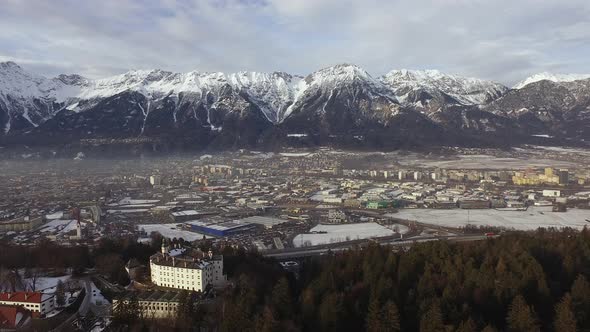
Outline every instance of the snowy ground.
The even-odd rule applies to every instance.
[[[61,212],[57,212],[50,214],[48,214],[44,217],[49,220],[59,219],[63,217],[64,213],[63,211],[59,211]]]
[[[503,211],[491,209],[477,210],[471,210],[455,209],[449,210],[427,209],[402,209],[398,213],[387,215],[396,218],[417,221],[423,223],[428,224],[459,228],[467,225],[503,227],[507,229],[526,230],[534,230],[540,227],[548,228],[553,227],[559,228],[568,227],[579,229],[590,225],[586,220],[590,220],[590,210],[574,209],[570,209],[564,213],[552,212],[550,207],[529,207],[528,211]]]
[[[326,232],[328,233],[312,234],[299,234],[294,238],[293,243],[295,247],[299,247],[309,245],[316,245],[334,243],[358,239],[362,239],[374,237],[386,236],[394,234],[393,227],[398,226],[401,233],[406,233],[408,230],[404,225],[391,225],[391,229],[376,223],[357,223],[355,224],[321,225],[319,225],[311,229],[310,232]]]
[[[42,232],[46,232],[57,233],[63,234],[76,229],[76,220],[69,220],[55,219],[41,226],[39,230]]]
[[[146,204],[154,204],[159,202],[160,200],[137,199],[132,199],[129,197],[127,197],[122,199],[117,203],[120,205],[127,205]]]
[[[55,292],[55,287],[60,279],[63,283],[70,279],[70,275],[64,275],[66,276],[54,277],[39,277],[37,278],[35,287],[36,291],[42,291],[45,293],[51,293]],[[24,281],[29,289],[30,289],[33,282],[31,278],[25,278]]]
[[[92,281],[91,284],[91,303],[98,306],[109,304],[108,300],[106,300],[99,289],[96,286]]]
[[[203,238],[203,234],[198,233],[185,230],[177,229],[175,223],[168,224],[142,224],[138,225],[138,230],[144,229],[148,235],[154,231],[159,233],[163,236],[169,238],[182,238],[187,241],[192,241],[199,240]]]

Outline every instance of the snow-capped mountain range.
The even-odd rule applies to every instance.
[[[515,85],[513,89],[520,89],[524,87],[529,84],[545,80],[558,83],[561,82],[572,82],[574,81],[590,79],[590,74],[552,74],[547,72],[543,72],[531,76],[520,82]]]
[[[521,117],[524,109],[530,109],[536,94],[541,94],[546,100],[553,90],[571,102],[562,104],[554,100],[549,111],[538,105],[534,107],[534,131],[559,130],[568,137],[570,133],[562,125],[548,124],[555,118],[537,113],[558,111],[564,114],[572,110],[585,112],[587,75],[562,75],[538,74],[524,80],[512,89],[495,82],[446,74],[435,70],[395,70],[376,78],[356,65],[342,64],[318,70],[304,77],[281,72],[267,73],[248,72],[228,73],[191,71],[183,74],[159,70],[133,70],[123,74],[101,79],[90,79],[77,75],[61,75],[50,79],[29,72],[12,62],[0,63],[0,137],[10,142],[18,142],[20,137],[39,137],[44,135],[59,138],[60,142],[89,138],[176,135],[193,136],[205,141],[220,140],[233,146],[240,146],[245,139],[253,145],[297,132],[302,137],[317,135],[330,138],[347,136],[362,137],[369,135],[380,144],[400,143],[409,135],[418,140],[441,140],[435,135],[445,135],[445,139],[460,140],[465,134],[476,135],[481,131],[498,134],[503,131],[528,135],[532,129]],[[588,132],[584,129],[575,135],[585,136]],[[416,132],[417,127],[429,133]]]

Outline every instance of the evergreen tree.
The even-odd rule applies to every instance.
[[[64,306],[65,304],[65,287],[62,281],[60,280],[58,280],[58,282],[56,286],[55,296],[55,300],[58,306]],[[91,296],[91,294],[87,294],[87,296]]]
[[[497,330],[493,327],[494,326],[488,325],[484,327],[485,328],[480,331],[482,332],[497,332]]]
[[[278,322],[275,319],[272,310],[267,306],[265,306],[261,314],[257,318],[255,322],[255,330],[258,332],[271,332],[280,331]]]
[[[442,313],[438,299],[431,304],[429,308],[420,320],[420,332],[438,332],[445,330]]]
[[[509,331],[518,332],[533,332],[540,331],[534,311],[526,302],[524,298],[520,295],[517,295],[512,302],[510,306],[507,319],[508,327]]]
[[[582,275],[579,275],[574,282],[571,289],[571,295],[572,305],[573,311],[579,327],[581,331],[590,331],[590,285],[586,278]]]
[[[554,326],[556,331],[563,332],[576,332],[576,320],[572,308],[572,299],[569,293],[566,293],[560,302],[556,306],[556,313],[554,321]]]
[[[383,307],[382,320],[385,331],[396,332],[401,331],[399,315],[398,309],[396,305],[392,300],[388,300]]]
[[[271,303],[273,310],[274,315],[280,320],[287,319],[291,318],[292,312],[292,304],[288,280],[284,277],[277,282],[272,291],[271,299]]]
[[[456,331],[457,332],[475,332],[477,331],[477,327],[474,321],[470,318],[462,322],[461,323]]]
[[[380,332],[384,331],[383,321],[381,319],[381,315],[380,304],[377,295],[371,297],[369,304],[368,311],[366,317],[366,330],[369,332]]]

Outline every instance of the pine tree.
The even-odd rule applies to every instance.
[[[396,305],[393,301],[389,300],[384,304],[382,315],[382,320],[385,331],[396,332],[401,331],[400,324],[399,314],[398,309]]]
[[[292,304],[289,286],[287,279],[283,277],[277,283],[274,287],[272,292],[271,299],[271,303],[274,315],[280,320],[291,318],[292,308]]]
[[[579,327],[581,331],[590,331],[590,285],[586,278],[582,275],[579,275],[574,282],[571,289],[571,295],[572,305],[573,311]]]
[[[555,330],[561,332],[576,332],[576,320],[572,308],[572,299],[569,293],[566,293],[560,302],[556,306],[556,314],[554,322]]]
[[[518,332],[531,332],[540,331],[534,311],[526,302],[524,298],[520,295],[517,295],[512,302],[509,308],[508,317],[507,316],[508,329],[509,331]]]
[[[420,321],[420,332],[439,332],[445,330],[442,313],[439,302],[435,300],[431,305],[427,312],[423,315]]]
[[[55,299],[58,306],[61,306],[65,305],[65,288],[63,282],[60,280],[58,280],[58,282],[56,286],[55,297],[57,299]]]
[[[461,322],[461,323],[456,331],[457,332],[475,332],[477,331],[477,327],[474,321],[470,318],[465,321]]]
[[[482,332],[497,332],[497,330],[493,327],[494,326],[488,325],[484,327],[485,328],[480,331]]]
[[[381,313],[379,300],[377,295],[373,295],[369,303],[368,310],[366,317],[366,330],[369,332],[380,332],[384,331],[384,327],[381,318]]]
[[[272,310],[267,306],[265,306],[261,314],[257,318],[255,322],[255,330],[258,332],[270,332],[279,331],[279,324],[275,319]]]

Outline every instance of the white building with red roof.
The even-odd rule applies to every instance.
[[[0,305],[0,331],[14,331],[22,329],[28,326],[31,322],[31,312],[25,309],[21,306],[16,306]]]
[[[55,309],[56,305],[55,300],[55,296],[52,294],[48,294],[40,292],[4,292],[0,294],[0,305],[21,306],[30,311],[33,312],[33,316],[39,316],[44,317],[49,312]]]

